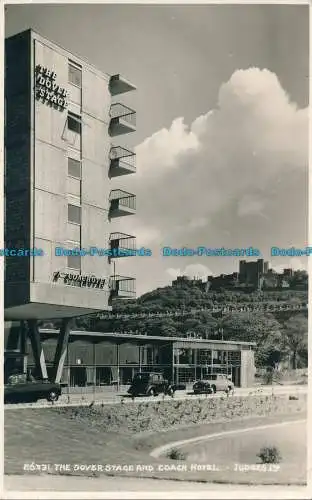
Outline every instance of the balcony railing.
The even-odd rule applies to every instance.
[[[109,197],[110,202],[109,217],[112,218],[129,215],[135,214],[136,208],[136,195],[120,190],[112,190],[110,194],[110,199]]]
[[[110,277],[111,281],[111,299],[118,298],[126,298],[131,299],[135,298],[136,294],[135,286],[136,282],[135,278],[131,277],[127,277],[118,275],[114,275]]]
[[[110,121],[109,132],[111,136],[115,136],[132,132],[136,131],[136,112],[130,108],[120,103],[115,103],[111,105],[110,112]]]
[[[136,154],[132,151],[122,147],[118,146],[116,147],[112,147],[110,151],[110,169],[109,173],[110,177],[116,177],[121,175],[125,175],[135,173],[136,169]]]
[[[110,91],[112,96],[135,90],[137,90],[135,86],[120,75],[116,73],[116,75],[111,76],[109,84]]]
[[[136,248],[136,240],[135,236],[130,235],[123,233],[114,232],[110,234],[110,249],[115,253],[111,257],[111,259],[116,258],[127,256],[131,256],[135,254]]]

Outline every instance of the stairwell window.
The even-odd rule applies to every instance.
[[[81,117],[71,112],[68,113],[68,118],[67,122],[68,126],[68,129],[78,134],[81,134]]]
[[[67,267],[70,269],[77,270],[75,271],[80,271],[81,267],[81,256],[77,256],[73,255],[71,256],[67,256]]]
[[[69,204],[68,205],[68,221],[69,223],[78,224],[80,225],[81,223],[81,207],[75,205]]]
[[[77,179],[81,179],[81,162],[72,158],[68,157],[68,176],[73,177]]]
[[[68,70],[69,70],[68,76],[69,82],[70,83],[80,88],[81,88],[82,84],[82,70],[80,66],[75,63],[71,62],[69,62]]]

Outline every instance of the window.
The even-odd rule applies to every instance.
[[[69,73],[68,78],[70,83],[78,87],[81,87],[82,85],[82,69],[72,63],[69,63]]]
[[[68,115],[68,129],[79,134],[81,134],[81,117],[73,113],[69,112]]]
[[[80,271],[81,267],[81,256],[77,256],[71,255],[72,256],[67,256],[67,266],[69,269],[73,269],[78,270]]]
[[[81,207],[74,205],[68,204],[68,222],[77,224],[81,224]]]
[[[68,158],[68,174],[69,176],[74,177],[78,179],[81,179],[81,162],[76,160],[72,158]]]

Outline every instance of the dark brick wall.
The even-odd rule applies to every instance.
[[[6,107],[5,122],[5,171],[6,177],[5,186],[6,212],[5,241],[7,247],[22,247],[27,248],[31,247],[30,237],[31,197],[31,185],[30,181],[31,169],[31,48],[31,32],[27,31],[6,40],[5,45],[5,102]],[[6,271],[6,281],[5,306],[14,305],[17,299],[10,284],[18,282],[27,282],[30,277],[30,259],[26,257],[7,257],[5,261]]]

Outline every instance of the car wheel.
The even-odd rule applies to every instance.
[[[173,387],[169,388],[167,393],[169,396],[173,396],[174,392],[173,388],[171,388]]]
[[[211,387],[214,394],[216,393],[216,386],[215,385],[211,385],[213,386]]]
[[[156,392],[154,388],[151,388],[148,393],[148,396],[156,396]]]
[[[50,391],[47,397],[47,400],[50,402],[55,402],[59,399],[59,395],[54,391]]]

